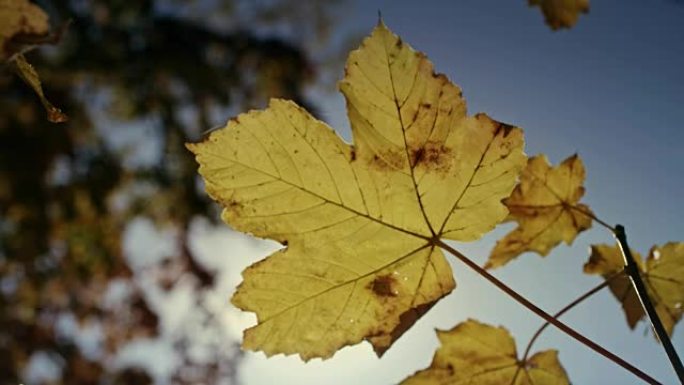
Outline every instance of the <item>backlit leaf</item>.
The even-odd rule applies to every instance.
[[[570,245],[578,233],[591,227],[590,209],[586,205],[578,203],[584,193],[583,182],[585,178],[585,169],[579,157],[574,155],[566,159],[556,168],[552,168],[544,154],[529,158],[526,169],[521,173],[521,180],[509,198],[503,200],[510,212],[508,220],[515,220],[519,226],[498,241],[491,253],[486,268],[494,268],[504,265],[524,252],[533,251],[543,256],[562,241]]]
[[[271,354],[299,354],[305,360],[315,357],[327,358],[343,346],[369,340],[379,356],[428,309],[456,286],[450,268],[436,242],[441,238],[465,241],[477,239],[506,217],[507,210],[500,200],[509,195],[525,162],[521,129],[494,121],[483,114],[468,117],[460,89],[441,74],[435,74],[431,63],[383,26],[379,25],[357,50],[350,54],[340,88],[345,96],[355,144],[349,146],[327,126],[290,101],[272,100],[268,109],[241,114],[201,143],[187,145],[196,154],[208,193],[224,206],[223,219],[237,230],[282,242],[286,247],[243,271],[244,280],[231,300],[237,307],[257,313],[258,324],[245,332],[243,347]]]
[[[545,18],[547,24],[554,30],[562,28],[570,28],[575,25],[580,15],[581,14],[585,14],[589,12],[589,0],[528,0],[528,4],[531,6],[539,6]]]
[[[684,243],[669,242],[662,246],[653,246],[645,262],[638,253],[632,252],[648,291],[649,295],[666,330],[671,335],[675,324],[681,319],[684,301]],[[624,261],[620,249],[616,246],[602,245],[592,245],[590,259],[584,266],[584,272],[588,274],[601,274],[604,278],[622,270],[624,266]],[[645,314],[637,295],[628,276],[625,275],[612,280],[610,284],[611,291],[622,305],[629,326],[633,329]]]
[[[518,358],[514,341],[509,332],[502,327],[495,327],[472,320],[468,320],[447,331],[437,331],[441,346],[436,352],[430,367],[417,372],[403,381],[401,385],[568,385],[569,380],[565,371],[559,362],[557,351],[549,350],[539,352],[521,362],[522,358]]]

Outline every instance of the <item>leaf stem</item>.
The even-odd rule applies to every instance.
[[[590,218],[598,223],[613,233],[615,234],[616,230],[615,228],[599,218],[592,212],[588,210],[585,210],[577,206],[573,205],[568,205],[569,208],[578,212]]]
[[[661,384],[648,375],[619,357],[550,315],[514,290],[492,275],[488,271],[477,264],[464,255],[441,240],[435,240],[435,244],[447,251],[463,263],[493,284],[522,305],[562,331],[591,349],[622,367],[649,384]]]
[[[624,270],[613,274],[607,278],[601,283],[593,288],[584,293],[571,302],[553,315],[553,317],[557,319],[571,309],[607,286],[616,278],[624,274]],[[550,324],[547,320],[536,332],[530,340],[522,357],[521,362],[525,362],[527,359],[533,345],[537,339]]]
[[[656,335],[660,341],[681,383],[684,384],[684,367],[657,313],[648,293],[630,249],[627,242],[625,230],[623,226],[619,224],[615,226],[615,235],[626,264],[625,270],[630,277],[634,288],[639,298],[642,305],[649,317],[652,326]]]

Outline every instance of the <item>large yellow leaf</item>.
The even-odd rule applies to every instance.
[[[187,145],[196,154],[208,193],[224,206],[223,219],[235,229],[282,242],[286,247],[243,271],[244,280],[231,300],[237,307],[257,313],[258,324],[245,331],[243,347],[271,354],[298,354],[305,360],[315,357],[327,358],[343,346],[369,340],[379,356],[432,305],[456,286],[449,266],[436,243],[438,239],[475,240],[506,217],[508,211],[500,201],[510,193],[525,162],[522,131],[480,115],[468,116],[459,88],[442,75],[434,74],[432,64],[382,25],[378,25],[358,50],[351,52],[340,88],[345,95],[355,143],[350,147],[326,125],[290,101],[272,100],[266,110],[242,114],[201,143]]]
[[[684,243],[669,242],[663,246],[653,246],[645,262],[637,252],[632,252],[645,284],[649,295],[662,322],[667,332],[671,335],[675,324],[681,319],[684,305]],[[584,272],[588,274],[601,274],[605,278],[624,269],[624,261],[620,249],[616,246],[602,245],[592,245],[590,259],[584,266]],[[622,305],[629,326],[633,329],[645,314],[638,297],[628,277],[624,275],[611,281],[610,286],[611,291]]]
[[[527,359],[518,358],[514,341],[509,332],[502,327],[495,327],[472,320],[468,320],[447,331],[437,331],[441,346],[434,355],[432,363],[428,368],[417,372],[403,381],[401,385],[569,385],[569,380],[565,371],[559,362],[557,351],[549,350],[536,353]]]
[[[581,14],[585,14],[589,12],[589,0],[528,0],[528,4],[531,6],[539,6],[545,18],[547,24],[554,30],[562,28],[569,28],[575,25],[580,15]]]
[[[590,209],[585,205],[578,203],[584,193],[583,183],[585,176],[585,169],[579,157],[574,155],[566,159],[556,168],[552,168],[544,154],[529,158],[526,169],[521,173],[521,180],[509,198],[503,201],[510,211],[509,220],[516,220],[519,226],[498,241],[491,253],[486,268],[494,268],[504,265],[524,252],[533,251],[543,256],[547,255],[551,249],[562,241],[570,245],[578,233],[591,227]]]

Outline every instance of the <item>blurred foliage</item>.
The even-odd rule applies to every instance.
[[[192,335],[180,335],[172,341],[183,360],[171,378],[174,384],[234,382],[239,349],[220,334],[221,324],[199,296],[214,286],[215,272],[199,263],[188,244],[188,226],[195,217],[215,218],[217,214],[198,187],[194,162],[182,144],[195,140],[237,110],[264,105],[270,96],[292,99],[305,106],[304,87],[318,75],[309,51],[326,42],[338,2],[258,1],[183,1],[71,0],[38,4],[49,14],[52,27],[72,21],[56,46],[33,48],[26,56],[39,71],[45,93],[69,115],[70,122],[59,125],[48,123],[34,93],[4,65],[0,73],[0,317],[0,385],[27,382],[28,367],[39,357],[46,357],[62,376],[49,384],[152,384],[154,375],[139,368],[112,365],[116,353],[133,339],[158,337],[162,320],[151,304],[143,283],[152,281],[162,291],[170,291],[179,281],[191,279],[196,289],[196,308],[205,329],[216,330],[212,343],[204,344],[205,358],[198,360]],[[122,242],[128,225],[136,218],[149,218],[159,229],[172,229],[177,243],[174,254],[140,272],[134,268]],[[84,348],[78,338],[89,330],[101,330],[100,346],[94,352]],[[116,288],[125,287],[124,295],[110,299]]]

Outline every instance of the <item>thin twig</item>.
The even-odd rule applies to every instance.
[[[608,277],[601,283],[578,297],[563,308],[552,316],[557,319],[571,309],[607,286],[616,278],[621,276],[624,274],[624,270],[615,273]],[[534,343],[542,333],[550,324],[547,320],[536,332],[530,340],[527,346],[522,359],[521,362],[525,362]]]
[[[570,336],[596,352],[614,362],[649,384],[661,384],[647,374],[627,362],[596,343],[555,318],[541,309],[514,290],[492,275],[486,270],[455,249],[450,246],[441,240],[436,240],[435,244],[447,251],[487,280],[518,302],[542,318]]]
[[[626,265],[625,270],[630,277],[636,292],[644,309],[648,315],[655,333],[662,345],[681,383],[684,384],[684,367],[657,313],[648,293],[630,249],[628,245],[624,228],[622,225],[616,225],[615,230],[615,235],[621,250]]]
[[[557,319],[575,306],[610,284],[613,279],[623,274],[624,270],[612,275],[605,280],[600,284],[591,289],[580,296],[567,305],[552,316]],[[523,355],[519,361],[522,365],[527,361],[529,354],[534,343],[542,333],[550,324],[547,320],[543,325],[538,329],[528,343]],[[509,385],[513,385],[524,366],[520,365],[518,368]]]

